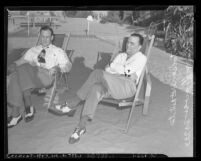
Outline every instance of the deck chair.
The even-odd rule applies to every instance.
[[[136,105],[143,105],[143,113],[145,116],[148,112],[149,102],[151,90],[151,81],[150,76],[148,72],[147,63],[146,63],[141,74],[139,81],[137,85],[137,89],[135,94],[133,97],[126,99],[122,99],[118,100],[110,97],[106,97],[102,99],[100,103],[107,103],[111,104],[116,105],[121,108],[127,106],[131,106],[131,108],[129,114],[128,119],[126,123],[126,127],[123,129],[125,133],[127,133],[129,128],[130,123],[132,116],[133,111]],[[141,50],[147,57],[147,61],[148,63],[151,48],[152,48],[155,36],[156,35],[151,35],[153,36],[148,36],[146,37],[142,47]],[[127,37],[123,39],[122,49],[119,51],[125,51],[126,47],[126,42],[127,44],[128,37]],[[114,53],[115,54],[111,56],[111,60],[118,54]],[[98,57],[100,57],[100,52],[99,55]],[[140,95],[141,93],[141,97]]]
[[[52,43],[56,46],[61,48],[66,51],[67,55],[71,62],[71,58],[74,52],[74,50],[67,50],[68,40],[69,42],[70,37],[70,33],[68,34],[54,34],[54,39]],[[64,88],[68,89],[67,78],[67,73],[60,74],[62,73],[59,72],[55,74],[55,76],[53,86],[50,97],[50,99],[48,99],[48,109],[49,107],[52,103],[53,102],[56,95],[57,89],[57,87],[59,83],[63,78],[64,80],[64,84],[66,87]],[[40,34],[41,33],[38,33],[38,37],[36,42],[36,46],[40,44],[41,43]],[[25,49],[21,54],[20,58],[22,58],[24,54],[25,54],[28,49]],[[9,83],[9,78],[12,73],[11,74],[7,76],[7,83]],[[15,61],[17,60],[12,60]],[[19,59],[19,56],[18,57]]]
[[[53,86],[49,98],[47,98],[47,108],[49,109],[52,104],[53,103],[57,93],[59,92],[58,86],[61,86],[60,82],[61,82],[63,78],[64,82],[64,85],[65,87],[62,86],[62,91],[67,90],[69,89],[67,81],[68,74],[66,73],[57,72],[55,75],[54,80]],[[59,47],[61,47],[65,52],[66,50],[66,53],[70,61],[72,62],[72,56],[74,52],[74,50],[67,50],[68,43],[70,39],[70,32],[69,34],[65,35],[67,34],[56,34],[54,35],[54,39],[52,43],[56,46]],[[40,42],[40,39],[39,37],[37,44],[41,43]]]

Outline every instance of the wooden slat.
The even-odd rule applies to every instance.
[[[149,76],[148,71],[146,67],[146,75],[147,79],[146,77],[147,82],[146,86],[145,97],[143,110],[143,114],[146,115],[147,115],[148,111],[150,97],[152,84],[150,77],[150,74]]]
[[[139,83],[135,96],[132,107],[131,108],[128,119],[127,124],[125,129],[125,133],[127,133],[130,123],[132,116],[133,111],[136,105],[140,90],[140,88],[141,88],[144,76],[146,76],[147,66],[146,66],[149,59],[150,53],[150,51],[153,45],[155,36],[153,35],[152,35],[150,43],[148,47],[148,50],[146,50],[147,54],[146,53],[147,57],[147,61],[143,69],[142,73],[140,77]],[[145,101],[147,104],[145,111],[143,108],[143,113],[145,113],[145,115],[148,109],[148,102]],[[146,95],[145,98],[146,100]]]
[[[51,92],[50,99],[48,103],[48,109],[50,108],[55,98],[57,91],[57,81],[62,81],[61,80],[63,77],[65,81],[65,89],[68,90],[69,88],[67,82],[67,73],[62,73],[64,74],[60,74],[60,76],[59,80],[58,80],[57,76],[59,75],[55,74],[55,80],[54,85]],[[70,39],[70,32],[68,35],[64,34],[57,34],[57,36],[55,35],[54,43],[56,43],[57,42],[58,45],[58,42],[56,41],[62,41],[61,40],[61,36],[63,41],[62,46],[60,42],[61,48],[65,51],[66,51],[69,39]],[[64,91],[66,90],[62,90],[62,92]]]

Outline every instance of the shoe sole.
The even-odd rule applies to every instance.
[[[69,144],[73,144],[77,143],[80,139],[80,136],[79,138],[71,142],[70,139],[71,141],[71,137],[69,140]]]
[[[60,112],[56,110],[49,108],[48,111],[49,112],[58,116],[62,116],[66,115],[70,117],[73,117],[75,113],[76,110],[71,110],[71,111],[66,113]]]
[[[75,139],[72,137],[70,137],[68,142],[70,143],[68,144],[73,144],[78,142],[80,139],[80,137],[86,133],[86,129],[78,138],[79,139]],[[73,141],[69,141],[72,139],[73,139]]]
[[[33,120],[34,116],[34,114],[30,117],[25,118],[25,122],[27,123]]]
[[[20,118],[15,125],[8,126],[8,128],[11,128],[15,126],[23,119],[22,116]]]

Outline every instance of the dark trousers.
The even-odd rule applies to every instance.
[[[26,63],[17,67],[16,72],[12,74],[8,85],[7,88],[7,103],[12,107],[16,109],[14,109],[13,109],[15,114],[13,115],[17,115],[18,112],[19,114],[19,109],[17,109],[17,108],[25,106],[24,105],[24,100],[23,96],[25,91],[31,90],[37,88],[43,88],[44,86],[37,74],[38,72],[38,67],[31,66],[30,64]],[[26,94],[27,96],[27,91]]]

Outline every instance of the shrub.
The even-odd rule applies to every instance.
[[[167,19],[169,23],[169,24],[166,31],[166,36],[165,45],[168,52],[170,52],[175,55],[181,56],[186,58],[193,59],[193,54],[194,56],[193,49],[193,31],[194,19],[193,6],[170,6],[167,10]]]
[[[72,10],[74,11],[65,11],[65,15],[68,17],[75,17],[75,16],[77,12],[78,11]]]
[[[103,17],[102,18],[100,22],[101,23],[108,23],[106,22],[115,23],[121,23],[121,20],[119,16],[119,11],[108,11],[108,15]]]
[[[76,12],[75,17],[80,18],[86,18],[90,15],[91,15],[93,14],[89,11],[77,11],[77,14]]]

